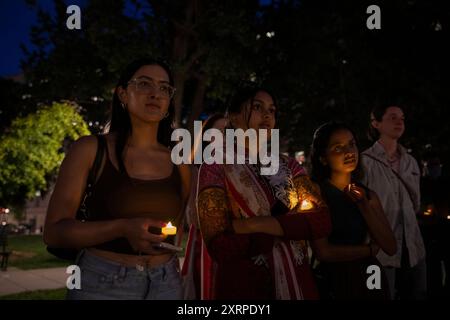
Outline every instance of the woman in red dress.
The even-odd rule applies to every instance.
[[[294,159],[279,157],[279,171],[273,175],[260,175],[260,164],[250,164],[248,160],[243,164],[202,164],[199,170],[199,182],[197,204],[201,233],[214,266],[207,271],[214,275],[210,284],[211,299],[318,299],[318,295],[309,264],[305,240],[321,238],[328,235],[331,227],[328,211],[321,199],[318,187],[310,181],[305,172]],[[268,135],[275,126],[277,106],[272,95],[266,90],[258,88],[245,88],[236,94],[231,103],[228,113],[229,124],[235,129],[257,129],[267,130]],[[251,149],[247,144],[245,148],[247,158]]]

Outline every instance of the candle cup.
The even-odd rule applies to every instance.
[[[177,228],[170,223],[172,222],[169,222],[166,226],[161,229],[161,232],[163,235],[170,236],[176,235],[177,231]]]

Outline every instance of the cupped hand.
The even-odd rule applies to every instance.
[[[165,240],[166,236],[162,234],[156,234],[149,231],[150,228],[162,228],[165,224],[165,222],[149,218],[132,218],[124,220],[123,233],[124,236],[128,241],[133,249],[138,252],[149,254],[161,254],[162,250],[160,249],[154,248],[154,245],[159,243]]]

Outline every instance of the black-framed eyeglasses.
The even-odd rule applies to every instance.
[[[145,94],[149,94],[150,93],[154,90],[156,90],[165,97],[168,97],[170,100],[174,95],[176,90],[177,89],[167,84],[162,84],[156,83],[152,80],[150,79],[138,78],[133,78],[135,79],[131,79],[128,83],[129,84],[133,83],[135,86],[137,92]]]

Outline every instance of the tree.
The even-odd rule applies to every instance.
[[[308,149],[314,130],[325,121],[336,120],[344,121],[353,127],[365,146],[369,143],[364,139],[369,120],[370,109],[379,101],[399,102],[406,106],[407,122],[407,131],[402,142],[419,154],[428,143],[448,149],[443,141],[449,134],[448,120],[449,115],[447,90],[449,83],[449,50],[445,43],[449,30],[442,27],[450,24],[450,3],[438,0],[428,1],[421,0],[407,1],[395,0],[381,3],[382,29],[374,31],[366,29],[366,8],[373,2],[367,1],[304,0],[300,1],[273,1],[265,8],[263,25],[271,28],[276,34],[261,49],[266,60],[258,62],[261,68],[256,72],[264,77],[281,98],[281,113],[280,126],[285,129],[280,136],[287,138],[291,150]]]
[[[28,81],[33,83],[34,97],[40,101],[47,101],[57,99],[68,99],[76,101],[87,109],[89,120],[94,113],[92,109],[97,110],[97,118],[102,116],[98,109],[105,111],[107,102],[111,100],[111,91],[122,68],[136,57],[147,55],[168,58],[173,66],[175,84],[177,91],[175,98],[175,126],[181,126],[183,115],[188,117],[186,123],[192,123],[201,113],[205,104],[205,99],[224,101],[233,89],[234,83],[249,77],[253,69],[253,63],[257,45],[255,34],[256,17],[259,6],[257,0],[247,1],[243,6],[242,1],[196,0],[181,1],[177,0],[165,1],[152,0],[138,1],[120,1],[90,0],[82,10],[83,24],[82,30],[68,30],[65,26],[65,3],[61,0],[54,0],[56,11],[55,16],[38,9],[39,21],[31,30],[32,40],[35,49],[23,48],[26,56],[23,62]],[[99,105],[92,102],[92,97],[100,97],[104,103]]]
[[[449,50],[445,46],[450,24],[450,3],[442,0],[394,0],[381,3],[382,30],[367,30],[366,25],[366,9],[371,1],[296,0],[264,2],[260,1],[178,0],[161,1],[157,0],[90,0],[83,10],[83,30],[74,32],[65,28],[65,3],[61,0],[54,0],[58,14],[54,17],[42,12],[39,24],[33,30],[33,42],[38,49],[29,53],[24,65],[29,67],[28,78],[33,80],[33,95],[52,100],[56,96],[71,97],[88,109],[87,118],[94,112],[103,115],[116,79],[123,66],[139,55],[165,56],[172,62],[177,90],[175,98],[176,124],[188,126],[205,110],[219,111],[240,81],[252,79],[273,89],[280,96],[282,136],[291,151],[308,148],[314,131],[321,123],[332,119],[343,120],[355,128],[360,137],[364,137],[370,110],[378,100],[401,98],[409,108],[407,127],[414,128],[414,135],[406,134],[404,143],[418,151],[426,144],[445,144],[448,134],[448,96]],[[94,96],[104,99],[102,103],[91,101]],[[441,117],[430,117],[430,110]]]
[[[10,206],[23,204],[25,200],[35,197],[37,191],[43,191],[47,189],[48,183],[55,174],[64,157],[63,141],[74,140],[81,136],[89,134],[88,126],[78,113],[79,106],[66,102],[61,103],[54,103],[49,106],[41,106],[36,112],[24,117],[15,119],[6,133],[0,137],[0,203],[4,206]]]

